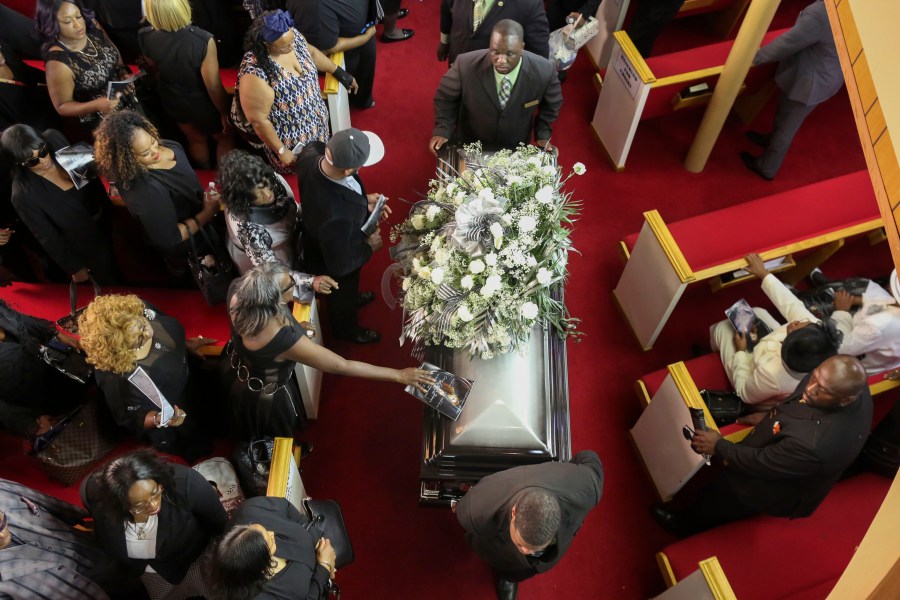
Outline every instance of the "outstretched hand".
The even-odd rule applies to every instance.
[[[434,377],[426,370],[411,367],[399,371],[399,382],[405,385],[411,385],[423,393],[427,392],[425,385],[430,385],[435,383]]]

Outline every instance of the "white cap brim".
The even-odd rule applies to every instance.
[[[370,148],[369,154],[367,159],[363,166],[366,167],[373,165],[381,161],[384,156],[385,152],[384,144],[378,135],[370,131],[363,131],[369,140]]]
[[[896,269],[894,269],[891,274],[890,279],[890,290],[896,302],[900,305],[900,281],[898,281],[898,274]]]

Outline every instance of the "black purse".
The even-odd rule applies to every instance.
[[[217,242],[219,237],[213,232],[212,238],[203,227],[198,230],[198,234],[203,238],[210,249],[210,253],[215,256],[216,264],[210,268],[201,264],[202,259],[197,250],[194,236],[188,227],[188,236],[190,248],[188,259],[188,264],[193,277],[208,304],[212,306],[223,303],[226,297],[228,288],[235,275],[233,264],[228,256],[219,250],[219,246],[213,243],[213,236]]]
[[[317,500],[306,497],[303,502],[310,520],[305,527],[317,542],[322,536],[330,541],[336,555],[335,568],[342,568],[352,563],[355,557],[353,549],[344,522],[339,504],[334,500]]]
[[[40,346],[40,355],[44,362],[68,377],[83,384],[87,383],[94,374],[94,366],[87,364],[85,355],[75,349],[66,347],[60,348],[61,344],[55,334],[47,346]]]
[[[271,461],[274,451],[274,438],[266,436],[255,438],[248,443],[239,444],[235,451],[233,463],[235,464],[239,482],[244,491],[246,497],[265,496],[267,492]]]
[[[732,424],[739,418],[749,413],[749,408],[741,399],[737,394],[731,391],[701,390],[700,394],[710,413],[716,425],[720,427]]]

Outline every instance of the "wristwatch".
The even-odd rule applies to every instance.
[[[283,144],[277,151],[279,156],[284,154],[286,151],[287,150],[285,146]]]

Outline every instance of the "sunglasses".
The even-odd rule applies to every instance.
[[[38,150],[38,155],[30,158],[20,163],[22,167],[31,168],[37,166],[42,159],[48,156],[49,151],[45,143]]]

